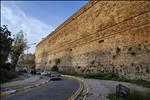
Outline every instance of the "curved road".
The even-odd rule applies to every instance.
[[[28,90],[25,92],[4,97],[1,98],[1,100],[66,100],[71,96],[77,91],[79,87],[79,83],[78,80],[77,80],[70,78],[66,77],[62,77],[62,80],[55,81],[51,81],[46,84],[42,86],[37,87],[30,90]]]

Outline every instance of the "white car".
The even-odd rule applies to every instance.
[[[44,72],[40,72],[42,73],[40,74],[44,76],[48,74],[47,73],[46,71],[42,71]]]

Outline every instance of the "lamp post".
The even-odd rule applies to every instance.
[[[27,63],[30,63],[28,61],[28,54],[29,48],[32,48],[28,46],[31,45],[36,45],[36,43],[31,43],[33,44],[27,44]],[[28,65],[29,64],[27,64],[27,65]]]
[[[31,45],[36,45],[36,43],[31,43],[33,44],[27,44],[27,54],[28,56],[28,52],[29,48],[32,48],[28,46]]]

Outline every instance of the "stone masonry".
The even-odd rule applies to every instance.
[[[19,60],[17,64],[18,67],[24,67],[31,68],[35,68],[35,61],[34,61],[35,59],[35,55],[33,54],[26,54],[22,55],[22,56]]]
[[[36,47],[35,60],[36,64],[36,68],[48,69],[56,65],[58,66],[60,70],[65,71],[65,70],[70,71],[75,71],[81,73],[93,73],[108,72],[112,72],[117,74],[121,77],[132,79],[137,79],[150,80],[150,1],[90,1],[61,25],[57,29],[51,33],[39,43]]]

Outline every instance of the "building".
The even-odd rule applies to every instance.
[[[59,70],[64,71],[73,71],[81,73],[91,73],[110,72],[117,73],[120,77],[124,77],[130,79],[139,79],[150,80],[150,20],[150,1],[105,1],[91,1],[88,3],[63,23],[54,31],[41,41],[36,47],[35,60],[36,64],[36,68],[47,69],[51,68],[55,65],[58,66]]]
[[[18,67],[22,67],[23,69],[23,67],[30,68],[30,69],[35,68],[35,54],[23,54],[20,58],[17,65]]]

